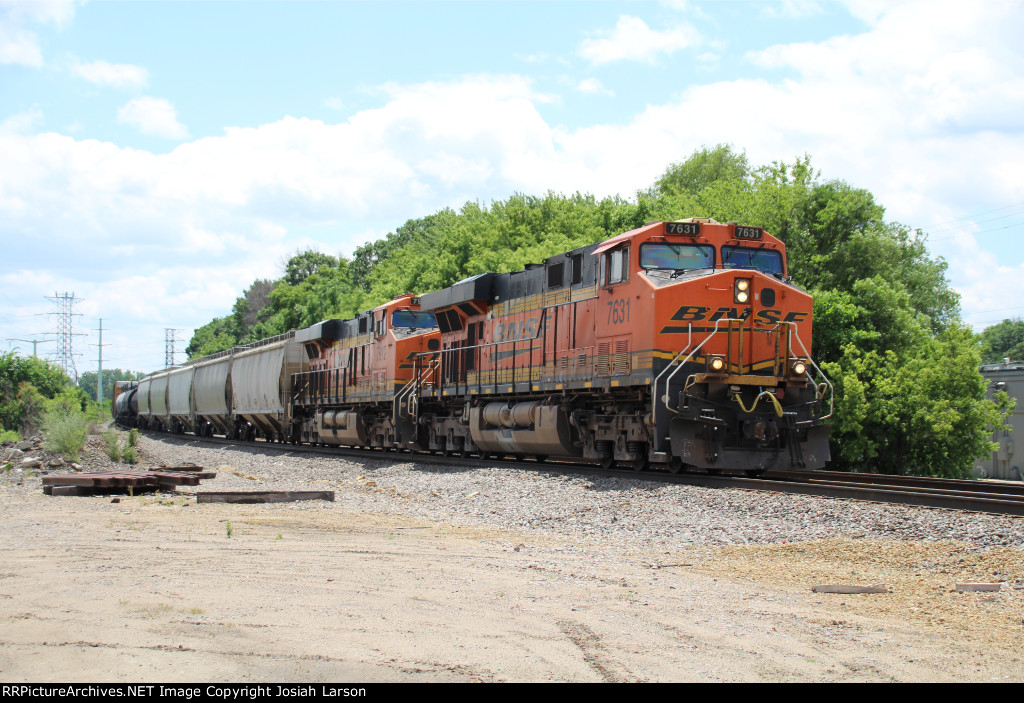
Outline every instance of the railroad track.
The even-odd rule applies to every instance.
[[[366,460],[403,461],[488,468],[498,466],[528,470],[547,470],[657,481],[714,488],[734,488],[908,505],[1024,517],[1024,484],[966,480],[821,471],[809,472],[768,472],[757,478],[697,473],[670,474],[658,471],[636,471],[625,469],[602,469],[592,464],[570,459],[550,459],[544,462],[506,458],[464,458],[428,453],[413,453],[403,450],[373,450],[261,442],[242,442],[218,438],[201,438],[188,435],[173,435],[157,432],[145,432],[149,438],[179,443],[223,445],[293,453],[305,453]]]

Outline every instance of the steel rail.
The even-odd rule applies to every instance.
[[[457,464],[479,468],[509,468],[563,472],[716,488],[731,488],[924,507],[1024,517],[1024,485],[1016,493],[1011,490],[989,490],[993,484],[959,480],[956,488],[933,486],[921,478],[833,472],[771,472],[756,478],[696,473],[673,474],[659,471],[635,471],[627,469],[601,469],[598,465],[575,459],[550,458],[545,461],[448,456],[440,452],[416,452],[406,449],[355,449],[331,446],[299,445],[261,441],[249,442],[213,437],[201,437],[145,431],[148,438],[179,443],[222,445],[295,454],[317,454],[357,460],[414,462],[428,464]],[[984,492],[965,490],[964,483],[985,488]],[[952,479],[931,479],[942,484]],[[1014,489],[1013,484],[996,484]],[[899,485],[913,482],[919,485]]]

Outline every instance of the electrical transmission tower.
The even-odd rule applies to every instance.
[[[58,311],[50,314],[58,316],[56,363],[64,369],[65,373],[77,383],[78,376],[74,361],[73,338],[76,334],[73,330],[73,318],[78,314],[73,311],[75,303],[84,301],[75,297],[74,292],[46,297],[58,306]]]
[[[175,346],[176,341],[183,341],[176,338],[176,333],[181,330],[173,328],[165,328],[165,366],[168,368],[174,366]]]

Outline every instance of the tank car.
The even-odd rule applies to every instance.
[[[118,424],[129,426],[135,426],[138,414],[138,406],[136,396],[138,389],[138,383],[134,381],[116,381],[113,390],[112,407],[113,417]]]

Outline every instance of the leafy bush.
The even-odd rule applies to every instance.
[[[139,461],[137,448],[130,445],[122,449],[121,456],[121,460],[125,463],[133,465]]]
[[[128,438],[128,446],[131,448],[137,448],[139,440],[140,434],[139,430],[137,428],[133,428],[129,431]]]
[[[79,453],[86,440],[89,431],[90,421],[82,412],[73,410],[67,411],[60,408],[56,408],[49,411],[43,419],[43,431],[45,435],[45,445],[47,449],[66,455],[72,461],[78,461]]]
[[[13,430],[0,430],[0,442],[11,441],[17,441],[21,438],[18,432]]]

